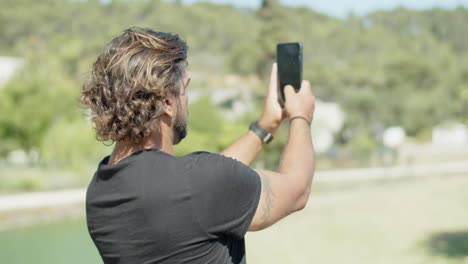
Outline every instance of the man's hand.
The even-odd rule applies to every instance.
[[[286,117],[286,113],[279,103],[278,101],[277,74],[277,65],[275,62],[272,67],[268,92],[263,110],[262,116],[259,121],[259,125],[270,133],[273,134],[278,129],[282,122]]]
[[[302,116],[306,118],[310,122],[312,122],[314,112],[315,108],[315,98],[311,90],[310,82],[306,80],[302,80],[301,89],[296,93],[294,89],[290,84],[285,87],[285,96],[286,98],[284,110],[287,118],[291,118],[297,116]]]

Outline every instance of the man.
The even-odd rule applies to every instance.
[[[185,69],[187,44],[176,35],[138,28],[131,28],[108,43],[94,64],[91,78],[82,88],[81,103],[90,108],[98,139],[116,141],[115,147],[111,155],[103,159],[88,187],[86,200],[87,220],[89,232],[105,263],[246,263],[244,237],[246,231],[254,231],[266,228],[288,215],[303,208],[308,200],[314,168],[314,156],[310,132],[310,125],[314,109],[314,98],[308,82],[304,81],[298,94],[289,85],[286,89],[286,102],[283,110],[278,103],[276,65],[273,65],[268,93],[262,115],[258,122],[253,123],[248,131],[219,155],[200,151],[181,157],[173,156],[173,145],[178,143],[186,136],[187,106],[188,100],[186,91],[190,80]],[[279,172],[261,170],[255,171],[248,167],[256,158],[263,146],[285,118],[289,118],[289,136],[279,166]]]

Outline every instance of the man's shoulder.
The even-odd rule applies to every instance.
[[[209,155],[216,155],[216,153],[214,153],[206,151],[197,151],[190,153],[185,156],[193,157],[197,157],[201,156],[201,157]]]
[[[243,181],[244,177],[249,177],[256,176],[255,178],[259,177],[257,173],[252,169],[250,167],[235,159],[224,155],[205,151],[197,151],[189,154],[192,160],[190,168],[192,175],[196,175],[198,179],[204,178],[208,180],[212,179],[217,183],[222,182],[223,178],[226,182],[239,181]]]
[[[243,165],[241,162],[235,159],[220,154],[204,151],[195,151],[185,156],[188,157],[192,160],[195,165],[204,166],[202,165],[208,166],[212,166],[215,164],[219,165],[217,166],[239,165]]]

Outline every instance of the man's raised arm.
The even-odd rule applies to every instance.
[[[278,172],[263,170],[257,171],[261,179],[261,193],[259,203],[252,221],[249,227],[249,231],[260,230],[270,226],[286,216],[305,207],[310,194],[312,180],[315,167],[315,160],[310,128],[315,107],[315,99],[308,81],[303,81],[300,90],[297,94],[291,86],[286,87],[285,92],[286,100],[284,110],[278,102],[277,81],[277,68],[275,63],[272,69],[268,93],[262,116],[259,122],[260,126],[272,134],[277,130],[282,121],[286,118],[290,119],[288,140],[282,155]],[[256,159],[264,143],[253,131],[249,131],[220,154],[236,159],[248,166]]]
[[[278,102],[277,85],[277,67],[275,62],[272,67],[268,91],[262,115],[259,121],[259,125],[269,133],[274,134],[279,127],[283,119],[285,118],[285,114]],[[233,158],[249,166],[253,163],[262,149],[263,145],[265,144],[253,131],[249,130],[230,146],[220,153],[222,155]]]
[[[268,171],[264,170],[258,172],[261,178],[262,186],[262,190],[259,203],[255,214],[249,228],[250,231],[260,230],[270,226],[291,213],[298,211],[304,208],[310,195],[311,185],[314,172],[315,160],[310,128],[310,124],[313,118],[315,100],[308,81],[303,81],[300,91],[297,94],[291,86],[287,86],[285,92],[286,99],[285,104],[285,109],[287,116],[290,120],[288,141],[283,152],[279,168],[279,172]]]

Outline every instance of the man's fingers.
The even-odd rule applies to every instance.
[[[311,86],[309,81],[307,80],[303,80],[301,84],[301,89],[299,90],[299,94],[310,94],[311,92]]]
[[[270,77],[269,92],[271,94],[277,93],[277,63],[273,63]]]
[[[294,96],[295,92],[296,93],[293,87],[294,86],[288,85],[286,85],[284,89],[284,91],[286,99],[292,96]]]
[[[301,87],[297,93],[299,96],[306,96],[312,94],[311,86],[309,81],[307,80],[303,80],[301,86]],[[287,85],[284,90],[285,92],[285,97],[287,98],[291,96],[295,96],[293,95],[296,94],[296,92],[292,85]]]

